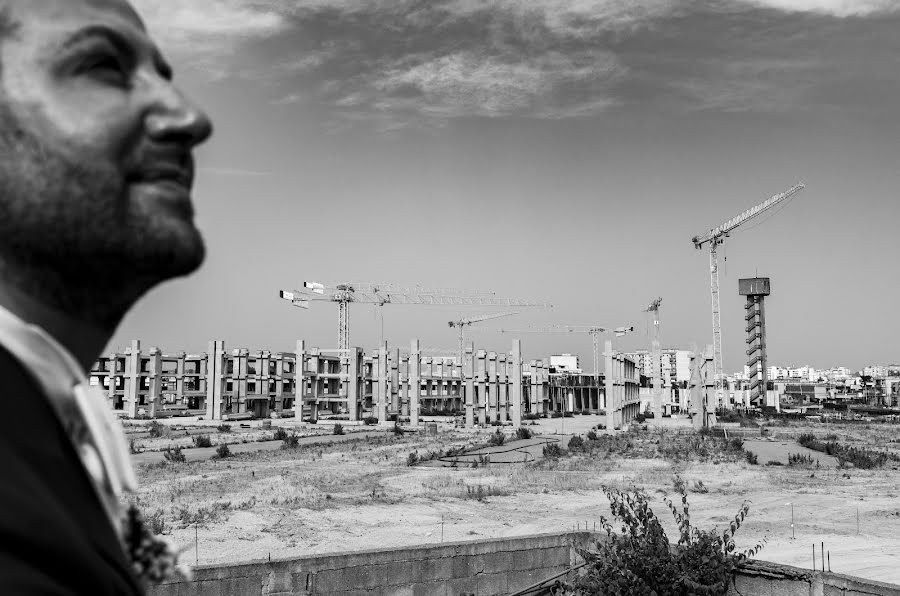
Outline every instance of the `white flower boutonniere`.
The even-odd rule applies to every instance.
[[[178,557],[185,549],[178,549],[171,539],[153,534],[149,529],[142,515],[134,505],[130,505],[127,510],[124,525],[125,548],[135,575],[142,581],[151,584],[157,584],[170,579],[181,579],[190,580],[192,575],[191,568],[186,564],[179,564]]]

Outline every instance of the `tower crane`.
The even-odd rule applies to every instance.
[[[464,351],[464,330],[467,326],[471,326],[475,323],[498,318],[519,314],[517,310],[513,312],[504,312],[487,314],[450,321],[448,323],[449,328],[456,328],[458,332],[459,363],[461,364]]]
[[[732,218],[715,228],[701,235],[692,237],[692,241],[696,249],[701,249],[705,243],[709,245],[710,259],[710,285],[712,302],[713,346],[714,375],[717,400],[721,402],[723,395],[723,371],[720,308],[717,247],[723,243],[730,233],[741,225],[769,210],[806,187],[803,183],[798,183],[785,192],[778,194]]]
[[[659,297],[652,301],[644,311],[653,315],[653,332],[651,348],[653,389],[653,413],[656,420],[660,419],[662,415],[662,393],[661,370],[660,325],[659,309],[663,298]]]
[[[613,329],[599,326],[554,325],[547,327],[534,327],[525,329],[513,330],[507,330],[501,329],[501,333],[559,333],[588,334],[592,337],[593,351],[593,374],[595,381],[599,382],[600,355],[599,334],[612,332],[618,337],[624,336],[625,334],[634,330],[634,326],[626,327],[620,327]]]
[[[301,308],[308,309],[311,302],[323,301],[330,302],[338,302],[339,308],[338,349],[345,350],[350,348],[349,334],[350,330],[349,315],[350,303],[361,303],[382,306],[387,304],[450,305],[464,305],[520,307],[548,307],[552,305],[520,299],[496,297],[493,293],[467,290],[439,289],[427,289],[419,286],[405,287],[392,284],[366,282],[360,283],[348,282],[331,285],[315,282],[304,282],[301,289],[291,291],[281,290],[278,296]]]

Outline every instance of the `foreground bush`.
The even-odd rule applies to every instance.
[[[169,428],[156,420],[152,420],[148,426],[149,438],[157,438],[169,435]]]
[[[283,428],[279,427],[274,432],[273,436],[273,440],[282,440],[282,441],[288,437],[287,431]]]
[[[163,452],[164,459],[169,462],[176,463],[186,463],[186,456],[184,455],[181,447],[175,446],[177,447],[166,448]]]
[[[224,433],[230,432],[231,428],[231,424],[223,424],[225,423],[221,424],[216,427],[219,432]]]
[[[623,596],[686,596],[690,595],[717,596],[726,595],[735,567],[761,550],[762,544],[743,552],[736,552],[734,536],[748,513],[749,505],[745,502],[722,536],[713,531],[697,529],[691,525],[686,490],[680,481],[681,506],[666,501],[679,530],[677,546],[671,544],[659,520],[650,508],[647,495],[641,490],[626,492],[604,487],[617,525],[621,526],[622,533],[614,533],[612,523],[604,517],[600,521],[609,539],[596,542],[597,552],[578,550],[587,563],[585,571],[566,586],[564,593],[573,596],[603,595],[612,594]]]
[[[335,424],[333,428],[332,434],[335,435],[344,435],[345,433],[343,425],[339,424]]]
[[[819,440],[811,433],[804,433],[799,436],[798,443],[803,446],[835,457],[842,468],[849,462],[859,469],[871,469],[881,467],[887,463],[900,461],[900,457],[891,453],[863,448],[849,446],[839,443],[835,435],[828,435],[825,441]]]
[[[226,458],[231,456],[232,454],[228,445],[223,443],[218,446],[216,450],[216,454],[218,458]]]
[[[211,440],[208,435],[198,435],[193,438],[193,440],[195,447],[202,448],[207,448],[212,446]]]
[[[516,428],[516,438],[521,440],[524,439],[528,439],[532,438],[533,434],[531,430],[527,428],[523,427]]]
[[[497,431],[491,435],[488,441],[488,446],[501,446],[505,444],[506,437],[498,428]]]

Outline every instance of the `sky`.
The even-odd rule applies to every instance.
[[[507,352],[513,335],[498,330],[551,325],[635,325],[635,333],[615,341],[619,350],[649,347],[647,304],[659,296],[662,345],[690,349],[712,343],[708,250],[696,250],[690,239],[801,181],[807,186],[782,206],[737,229],[719,250],[724,368],[739,371],[745,359],[743,298],[737,294],[740,277],[771,277],[772,293],[766,300],[770,364],[825,367],[900,362],[897,304],[900,206],[900,2],[889,0],[282,0],[135,0],[135,4],[176,70],[176,83],[212,116],[217,132],[198,153],[197,216],[209,253],[200,272],[159,286],[138,303],[111,340],[109,350],[122,349],[134,338],[168,352],[201,352],[213,338],[224,340],[227,347],[292,351],[298,338],[322,348],[337,346],[337,304],[319,303],[303,311],[278,298],[278,291],[298,288],[304,282],[376,282],[482,291],[554,305],[479,324],[470,336],[478,348]],[[372,351],[381,339],[406,348],[413,337],[435,352],[456,349],[456,334],[447,321],[504,309],[354,304],[351,308],[351,343]],[[580,355],[584,369],[591,368],[590,336],[520,333],[526,360],[568,351]]]

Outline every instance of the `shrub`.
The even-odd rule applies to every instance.
[[[167,448],[163,451],[163,455],[166,461],[174,463],[186,463],[186,458],[181,447],[175,447]]]
[[[473,499],[483,503],[488,496],[500,496],[509,494],[509,492],[489,485],[486,486],[478,484],[473,486],[467,485],[465,499]]]
[[[752,465],[757,465],[758,463],[758,456],[755,454],[749,451],[745,451],[745,458],[748,463]]]
[[[520,427],[516,429],[516,438],[521,440],[528,439],[532,438],[533,434],[531,430],[524,427]]]
[[[394,425],[392,431],[396,436],[401,436],[405,433],[404,429],[400,426],[399,421],[395,420]]]
[[[708,486],[707,488],[701,479],[697,481],[695,481],[693,491],[700,494],[705,494],[709,492]]]
[[[168,435],[168,427],[164,425],[156,420],[152,420],[148,426],[148,430],[150,438],[158,438],[163,436]]]
[[[202,447],[207,448],[212,446],[211,440],[208,435],[200,435],[193,437],[194,446],[200,448]]]
[[[743,450],[743,439],[739,437],[733,437],[728,441],[727,445],[727,449],[739,452]]]
[[[596,441],[598,440],[598,436],[596,432],[593,430],[589,430],[586,436],[588,440],[591,441]]]
[[[419,458],[417,452],[412,452],[408,454],[407,461],[407,466],[413,466],[417,464],[419,460]]]
[[[225,433],[230,432],[231,428],[231,424],[221,424],[216,427],[219,432]]]
[[[335,424],[333,428],[332,434],[337,435],[343,435],[345,434],[343,425],[339,424]]]
[[[134,439],[129,440],[129,450],[131,454],[136,454],[141,452]]]
[[[288,437],[288,433],[284,428],[278,427],[274,432],[273,436],[273,440],[282,440],[282,441]]]
[[[522,419],[525,420],[537,420],[541,418],[540,414],[534,413],[527,413],[522,415]]]
[[[569,418],[574,417],[574,412],[568,411],[567,411],[563,413],[563,415],[564,417]]]
[[[282,449],[294,449],[299,447],[299,437],[294,433],[288,436],[285,432],[285,436],[282,440]]]
[[[584,440],[578,435],[574,435],[570,440],[568,444],[568,451],[578,451],[584,449]]]
[[[226,458],[231,456],[232,454],[227,444],[223,443],[217,447],[216,451],[216,455],[220,458]]]
[[[889,461],[900,461],[900,457],[892,453],[844,445],[838,442],[833,434],[826,437],[826,441],[819,440],[811,433],[805,433],[798,437],[798,441],[802,446],[834,456],[838,459],[839,465],[843,467],[847,463],[852,463],[855,467],[863,469],[870,469],[883,466]]]
[[[378,418],[374,416],[367,416],[363,418],[363,421],[365,425],[374,425],[378,424]]]
[[[798,454],[788,453],[788,465],[811,465],[815,462],[809,454]]]
[[[563,451],[557,443],[549,443],[544,445],[542,451],[544,457],[550,459],[557,459],[563,456]]]
[[[776,460],[768,460],[765,465],[768,466],[780,466],[784,465],[780,461]]]
[[[562,412],[556,411],[555,411],[551,413],[551,418],[562,418],[563,416]]]
[[[505,444],[506,436],[498,428],[497,431],[491,435],[488,441],[488,446],[501,446]]]
[[[647,418],[645,414],[644,413],[640,413],[635,416],[634,421],[639,424],[644,423]]]
[[[577,549],[586,562],[586,571],[566,586],[569,594],[583,596],[599,594],[678,596],[695,595],[713,596],[726,595],[735,567],[761,550],[762,544],[743,552],[736,551],[734,536],[750,510],[746,501],[721,536],[714,530],[701,530],[691,525],[686,491],[680,491],[681,503],[678,507],[669,500],[665,501],[674,518],[679,531],[677,546],[672,547],[659,519],[650,508],[648,496],[641,489],[623,492],[604,486],[617,526],[621,525],[622,533],[616,533],[611,522],[605,518],[600,519],[608,539],[596,542],[596,552]]]

